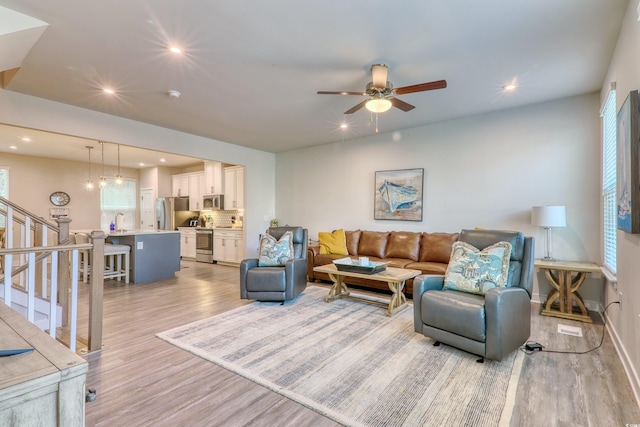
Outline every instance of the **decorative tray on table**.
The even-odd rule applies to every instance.
[[[386,266],[390,264],[390,261],[384,262],[378,262],[370,261],[365,265],[361,265],[358,260],[354,260],[350,258],[341,258],[333,261],[339,271],[343,271],[350,272],[366,274],[375,274],[386,270]]]

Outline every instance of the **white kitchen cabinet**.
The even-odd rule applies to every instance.
[[[172,176],[172,197],[181,197],[188,196],[189,190],[189,183],[188,174],[177,174]]]
[[[188,174],[189,202],[189,210],[194,211],[198,211],[202,209],[203,195],[202,189],[204,186],[204,173],[194,173]]]
[[[205,195],[224,194],[224,187],[223,168],[221,162],[211,161],[206,161],[204,164],[204,185],[202,189],[202,194]]]
[[[224,185],[225,187],[224,210],[244,209],[244,167],[240,166],[224,167]]]
[[[194,211],[198,211],[202,209],[204,178],[204,172],[191,172],[193,173],[178,174],[172,175],[172,196],[177,197],[182,197],[189,196],[189,210]]]
[[[182,227],[178,227],[180,234],[180,254],[181,258],[192,259],[196,259],[196,231],[194,228]]]
[[[216,229],[214,232],[214,260],[219,263],[225,264],[232,264],[237,265],[245,258],[244,239],[244,234],[242,230],[224,230]]]

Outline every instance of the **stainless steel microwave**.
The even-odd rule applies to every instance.
[[[219,195],[207,195],[203,196],[203,210],[223,210],[224,195],[217,194]]]

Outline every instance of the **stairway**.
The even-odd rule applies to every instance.
[[[44,331],[49,328],[49,306],[50,302],[41,298],[35,297],[35,301],[34,324]],[[11,308],[13,309],[25,318],[28,318],[27,313],[27,293],[15,288],[12,291],[12,303]],[[57,305],[56,310],[56,327],[62,327],[62,309],[60,305]],[[4,301],[4,285],[0,283],[0,301]]]

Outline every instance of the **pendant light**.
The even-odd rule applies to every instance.
[[[120,171],[120,146],[118,143],[117,147],[117,151],[118,155],[117,159],[118,163],[118,167],[117,174],[115,178],[115,183],[117,187],[121,187],[123,185],[124,181]]]
[[[85,146],[88,150],[89,170],[88,181],[87,179],[86,185],[86,189],[89,191],[93,191],[94,187],[94,184],[92,179],[91,178],[91,149],[95,148],[94,147],[90,146]]]
[[[100,141],[102,154],[102,160],[101,165],[102,167],[101,176],[99,180],[99,187],[104,189],[107,185],[107,183],[106,178],[104,172],[104,142]]]

